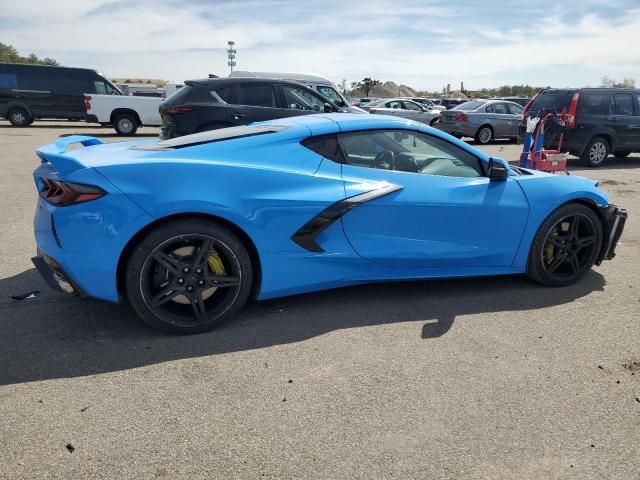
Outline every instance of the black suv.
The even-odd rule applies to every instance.
[[[599,167],[611,153],[618,157],[625,157],[633,152],[640,152],[640,90],[619,88],[583,88],[581,89],[547,89],[540,92],[526,107],[523,116],[523,121],[520,126],[520,136],[524,135],[526,120],[530,115],[542,117],[548,113],[567,113],[572,117],[565,128],[562,150],[581,158],[582,162],[591,167]],[[556,135],[547,136],[545,132],[545,147],[553,147]]]
[[[166,139],[199,132],[221,128],[248,124],[253,122],[323,112],[339,112],[343,110],[308,86],[291,81],[250,78],[226,78],[185,81],[185,86],[162,103],[160,109],[162,124],[160,138]]]

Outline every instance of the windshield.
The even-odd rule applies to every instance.
[[[342,97],[333,87],[329,86],[318,86],[317,89],[321,94],[329,99],[337,105],[341,107],[346,106],[345,102]]]
[[[451,109],[451,110],[455,110],[472,111],[486,104],[486,102],[474,101],[468,101],[458,105]]]

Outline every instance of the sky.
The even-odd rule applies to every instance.
[[[640,82],[640,0],[566,0],[548,1],[408,0],[378,1],[323,0],[316,2],[293,0],[183,0],[0,0],[0,42],[14,45],[21,53],[53,57],[66,66],[93,68],[111,78],[159,78],[172,81],[206,77],[210,73],[225,76],[229,73],[226,56],[227,40],[236,41],[238,70],[318,73],[338,83],[345,78],[348,83],[367,77],[404,84],[420,90],[438,91],[448,83],[456,90],[462,82],[470,90],[512,84],[561,87],[598,86],[603,75],[620,80],[631,76]]]

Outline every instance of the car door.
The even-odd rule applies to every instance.
[[[270,82],[248,82],[235,85],[227,98],[226,118],[228,123],[232,125],[243,125],[254,122],[267,120],[289,116],[286,109],[280,108],[274,83]]]
[[[342,219],[345,233],[354,249],[363,257],[384,266],[411,268],[506,267],[512,264],[524,230],[529,210],[528,203],[520,187],[514,179],[492,183],[485,175],[483,162],[470,152],[443,139],[418,131],[396,130],[378,130],[338,134],[345,159],[342,172],[347,198],[371,190],[374,197],[376,189],[391,192],[362,203],[348,212]]]
[[[522,116],[524,109],[519,105],[515,103],[509,103],[507,105],[509,113],[511,117],[507,126],[506,136],[511,137],[517,138],[519,133],[518,132],[520,120]]]
[[[411,101],[402,101],[403,107],[407,113],[406,118],[420,122],[424,123],[428,123],[431,118],[429,114],[419,105]]]
[[[616,93],[612,95],[611,106],[611,115],[607,118],[607,123],[616,133],[615,149],[619,151],[639,149],[640,145],[640,115],[633,94],[629,93]]]
[[[509,111],[506,103],[499,102],[492,104],[493,110],[492,119],[493,117],[494,131],[495,137],[500,137],[509,136],[508,132],[513,128],[512,124],[515,118]]]

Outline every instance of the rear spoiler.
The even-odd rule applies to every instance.
[[[100,139],[93,137],[78,135],[67,136],[56,141],[38,148],[36,152],[42,163],[51,163],[56,169],[58,173],[63,174],[86,167],[79,160],[70,155],[66,155],[67,150],[70,145],[76,144],[80,144],[84,147],[103,144]]]

